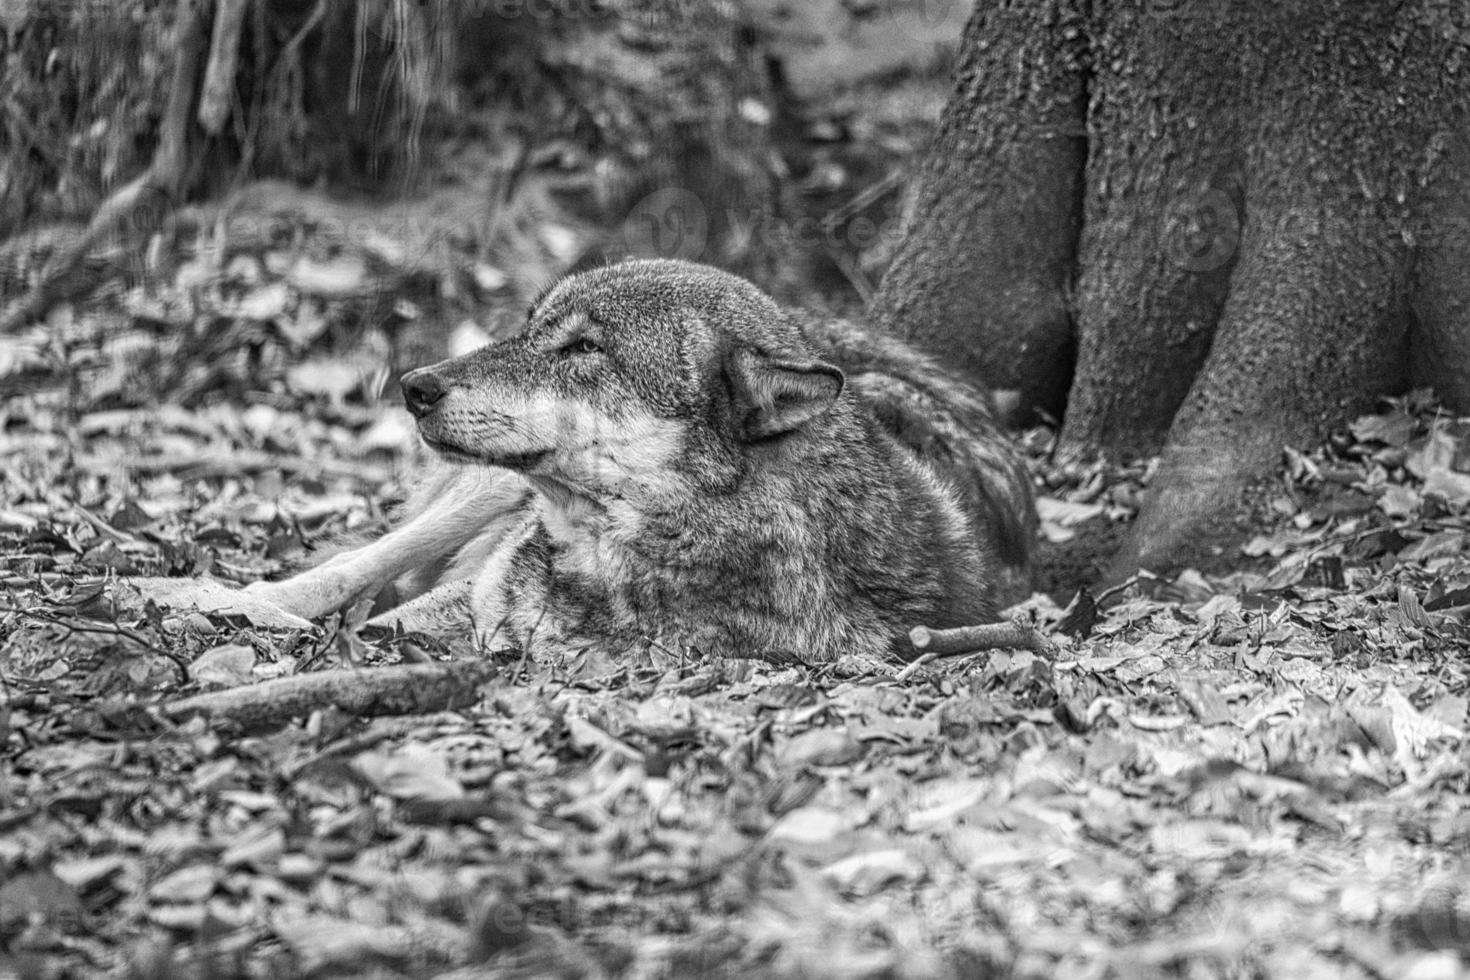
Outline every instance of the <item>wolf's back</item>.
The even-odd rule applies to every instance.
[[[991,542],[1015,586],[1029,586],[1032,552],[1038,526],[1031,482],[1018,453],[1001,426],[989,394],[979,390],[906,344],[840,319],[798,314],[801,332],[830,361],[843,370],[853,391],[865,402],[892,437],[927,463],[954,487],[981,540]]]

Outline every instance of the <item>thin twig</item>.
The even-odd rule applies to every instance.
[[[282,770],[282,776],[288,781],[293,780],[312,767],[327,759],[363,752],[386,740],[408,734],[423,726],[424,722],[421,718],[410,717],[375,721],[368,730],[336,741],[304,759],[285,765]]]
[[[1131,576],[1119,583],[1099,593],[1094,600],[1095,604],[1100,607],[1107,600],[1146,579],[1152,580],[1158,577],[1144,570]]]
[[[119,544],[137,545],[142,543],[137,536],[117,529],[104,519],[78,504],[74,504],[69,508],[72,512],[104,537],[108,538]]]
[[[47,584],[75,581],[76,576],[57,572],[37,572],[27,576],[0,576],[0,586],[11,588],[35,588]]]
[[[941,657],[938,653],[929,652],[921,655],[908,664],[894,676],[894,680],[899,683],[906,682],[923,667]]]
[[[134,631],[116,624],[98,623],[94,625],[84,625],[45,611],[24,610],[14,607],[0,606],[0,612],[17,613],[23,617],[60,627],[70,633],[107,635],[126,639],[157,655],[171,660],[178,669],[183,683],[189,683],[191,661],[184,656],[159,647]]]

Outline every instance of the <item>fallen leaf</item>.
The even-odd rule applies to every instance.
[[[1406,469],[1412,474],[1422,480],[1426,480],[1435,470],[1451,470],[1458,450],[1457,441],[1442,424],[1435,424],[1421,444],[1417,445],[1410,453],[1405,462]]]
[[[153,901],[177,904],[198,904],[204,902],[215,890],[222,876],[219,868],[212,864],[199,863],[187,866],[171,873],[149,887],[149,896]]]
[[[1146,655],[1131,659],[1119,665],[1112,673],[1120,681],[1131,684],[1162,671],[1167,666],[1167,662],[1160,656],[1153,654]]]
[[[297,958],[303,974],[312,975],[334,970],[360,975],[379,972],[372,969],[375,964],[403,964],[412,957],[429,953],[436,962],[457,962],[468,952],[468,936],[460,929],[438,922],[431,930],[361,923],[330,916],[311,916],[282,916],[275,922],[274,931]]]
[[[1404,518],[1411,517],[1419,511],[1422,501],[1421,494],[1412,488],[1402,484],[1390,484],[1377,499],[1378,507],[1388,516],[1394,518]]]
[[[1372,441],[1381,442],[1393,446],[1404,446],[1413,435],[1416,419],[1399,408],[1388,413],[1380,415],[1368,415],[1360,417],[1351,424],[1351,432],[1356,439],[1365,442]]]
[[[938,780],[924,784],[918,790],[911,809],[904,818],[904,828],[911,832],[919,831],[954,822],[961,814],[982,802],[990,792],[990,784],[984,780],[964,778]]]
[[[862,745],[844,728],[817,728],[802,733],[783,742],[777,750],[776,757],[778,764],[786,768],[798,768],[804,766],[827,766],[842,765],[860,758],[864,752]]]
[[[251,290],[243,296],[233,312],[240,318],[262,321],[268,321],[285,313],[291,294],[285,282],[274,281]]]
[[[398,799],[437,801],[459,799],[465,797],[465,790],[459,781],[450,775],[446,761],[441,755],[418,743],[409,743],[394,751],[362,753],[355,757],[354,764],[358,771],[381,792]]]
[[[822,869],[822,873],[834,886],[847,893],[862,896],[869,895],[893,883],[915,881],[923,876],[924,866],[904,849],[893,848],[858,853],[833,862]]]
[[[812,805],[793,810],[785,814],[768,830],[766,835],[769,840],[809,845],[829,843],[854,828],[853,815],[818,805]]]
[[[192,665],[191,672],[193,679],[206,686],[221,687],[231,687],[248,683],[253,679],[252,670],[255,664],[255,652],[251,646],[230,644],[213,648],[200,655]]]
[[[340,299],[362,294],[373,286],[365,260],[357,256],[344,254],[330,260],[320,261],[304,256],[298,258],[286,274],[286,282],[301,292],[329,299]]]
[[[85,892],[111,879],[127,867],[127,861],[120,855],[112,854],[60,862],[53,866],[52,871],[60,879],[77,892]]]
[[[1436,468],[1429,473],[1424,482],[1423,491],[1424,496],[1439,496],[1454,506],[1461,507],[1470,502],[1470,475],[1464,474],[1441,468]]]
[[[1063,500],[1053,497],[1041,496],[1036,499],[1037,513],[1042,520],[1069,527],[1091,520],[1103,514],[1106,508],[1102,503],[1081,503]]]

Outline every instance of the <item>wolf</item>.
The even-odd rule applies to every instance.
[[[470,626],[483,643],[533,653],[599,646],[615,652],[656,647],[714,655],[830,661],[845,654],[883,657],[906,653],[906,632],[916,624],[940,628],[992,621],[1006,582],[1025,582],[1037,523],[1030,480],[985,394],[902,343],[841,320],[783,308],[749,281],[710,267],[677,260],[643,260],[610,265],[561,279],[532,305],[524,331],[512,338],[402,376],[401,389],[423,442],[439,460],[408,503],[406,521],[379,539],[284,581],[249,588],[297,616],[316,618],[387,590],[398,604],[372,623],[430,630]]]

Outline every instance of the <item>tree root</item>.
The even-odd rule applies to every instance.
[[[249,731],[271,730],[318,709],[333,707],[356,716],[408,715],[450,710],[472,704],[479,698],[479,687],[498,672],[489,661],[468,660],[444,664],[413,664],[357,670],[337,670],[288,677],[185,698],[163,705],[163,715],[176,722],[201,714],[213,724]]]

